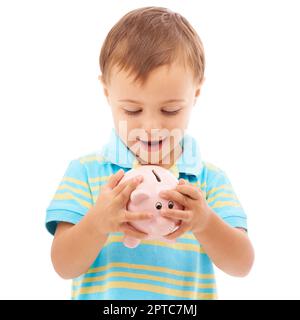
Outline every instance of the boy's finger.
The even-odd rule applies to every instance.
[[[136,188],[140,182],[136,177],[129,182],[128,183],[124,189],[117,195],[115,199],[119,204],[123,206],[126,205],[129,200],[131,194]]]
[[[149,235],[145,233],[136,229],[132,226],[127,223],[123,223],[120,228],[120,231],[124,233],[125,235],[133,237],[141,240],[146,238]]]
[[[187,224],[183,222],[176,231],[173,232],[169,234],[164,236],[164,238],[168,239],[169,240],[173,240],[179,237],[189,230],[188,224]]]
[[[137,176],[140,177],[138,181],[133,182],[137,177],[135,177],[124,182],[123,182],[115,187],[113,192],[114,192],[115,197],[116,196],[121,192],[122,192],[127,185],[132,182],[135,184],[137,185],[142,181],[143,177],[144,176]]]
[[[166,218],[170,218],[178,220],[189,221],[191,220],[191,215],[189,210],[168,209],[163,209],[162,211],[161,209],[161,215]]]
[[[179,183],[177,184],[182,185],[188,183],[184,180],[186,179],[181,178],[179,179]]]
[[[201,195],[199,190],[194,187],[193,187],[189,185],[177,185],[176,188],[179,192],[191,198],[192,199],[196,200],[200,200],[201,199]]]
[[[188,201],[189,199],[184,196],[184,195],[179,192],[175,190],[164,190],[159,193],[160,196],[164,199],[172,200],[180,204],[185,207],[189,206],[188,205]]]
[[[143,220],[151,219],[153,217],[153,213],[149,212],[131,212],[127,210],[122,210],[124,211],[121,211],[122,216],[121,217],[121,222],[127,222]]]
[[[113,189],[119,182],[123,176],[124,175],[124,171],[125,170],[121,169],[119,171],[109,177],[108,181],[106,185],[106,187],[111,188],[109,189]]]
[[[117,185],[113,190],[113,194],[116,196],[127,186],[128,182],[129,181],[124,181],[126,182],[123,182]]]

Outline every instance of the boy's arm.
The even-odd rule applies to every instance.
[[[229,274],[233,276],[238,276],[242,277],[247,275],[251,269],[254,261],[254,251],[251,243],[245,230],[241,228],[233,228],[220,218],[213,210],[209,208],[210,212],[205,227],[200,231],[194,232],[194,235],[201,244],[204,250],[209,256],[217,267]]]
[[[151,217],[148,212],[138,212],[132,213],[124,209],[130,197],[131,193],[138,185],[142,180],[135,177],[128,181],[118,184],[124,174],[124,170],[120,170],[115,174],[111,175],[106,185],[102,186],[102,190],[99,195],[95,204],[88,211],[78,223],[74,224],[60,222],[56,229],[51,251],[51,256],[54,268],[59,275],[66,279],[75,278],[86,272],[93,263],[102,249],[110,233],[115,232],[121,232],[127,235],[140,239],[144,239],[147,235],[128,224],[133,221],[146,219]]]
[[[51,258],[55,270],[62,278],[67,279],[75,278],[88,270],[88,269],[95,259],[107,240],[107,235],[99,232],[95,227],[96,223],[95,216],[89,211],[79,223],[75,225],[61,221],[57,226],[51,249]]]
[[[210,257],[216,266],[228,274],[235,276],[244,276],[248,274],[252,266],[254,259],[254,250],[248,237],[247,233],[231,226],[226,222],[209,206],[202,193],[197,187],[185,183],[183,179],[179,179],[179,183],[174,190],[168,190],[159,193],[163,198],[175,201],[181,204],[186,209],[182,210],[169,209],[161,210],[161,214],[167,218],[182,220],[179,229],[164,237],[170,240],[180,237],[184,233],[188,231],[192,231],[197,239],[202,245],[204,250]]]

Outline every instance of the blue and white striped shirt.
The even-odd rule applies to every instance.
[[[125,247],[122,241],[122,233],[111,233],[94,262],[86,273],[73,280],[72,289],[72,299],[107,299],[111,300],[126,299],[155,299],[159,300],[168,299],[216,299],[216,284],[212,261],[204,251],[192,232],[187,232],[177,239],[175,243],[168,243],[160,241],[142,240],[140,245],[133,249]],[[140,165],[136,158],[119,137],[113,128],[109,141],[105,144],[100,152],[87,155],[71,161],[59,186],[46,212],[46,227],[51,234],[55,233],[57,223],[64,221],[74,224],[78,223],[90,208],[94,205],[103,185],[107,183],[110,176],[122,168],[125,172]],[[201,189],[210,207],[226,222],[233,227],[239,227],[247,229],[247,222],[245,213],[224,171],[202,160],[197,142],[191,135],[185,134],[181,142],[183,152],[173,166],[169,169],[178,179],[182,178]]]

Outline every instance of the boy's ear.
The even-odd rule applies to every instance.
[[[98,79],[103,87],[105,87],[106,86],[102,75],[98,75]]]
[[[202,86],[205,80],[205,77],[204,77],[201,82],[200,82],[196,88],[194,100],[194,106],[196,103],[197,99],[200,95]]]
[[[201,90],[201,86],[198,86],[195,91],[194,101],[193,105],[195,105],[197,101],[198,96],[199,97]]]
[[[103,87],[104,93],[104,94],[108,99],[108,90],[106,85],[103,79],[103,77],[104,76],[100,75],[99,74],[98,79],[101,83]]]

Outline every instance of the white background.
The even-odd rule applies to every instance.
[[[99,71],[98,58],[102,43],[108,31],[123,15],[134,8],[152,5],[167,7],[184,15],[198,32],[204,44],[207,62],[206,81],[190,122],[190,132],[199,140],[203,158],[222,168],[228,175],[248,216],[249,233],[256,252],[255,266],[246,278],[234,278],[217,270],[219,299],[299,299],[300,272],[299,239],[300,214],[299,209],[299,129],[300,25],[298,1],[131,1],[5,1],[0,2],[0,128],[1,149],[0,184],[1,189],[0,276],[0,299],[70,299],[70,281],[62,280],[53,270],[50,259],[51,236],[44,227],[45,211],[70,160],[99,149],[107,138],[113,124],[109,108],[97,78]]]

